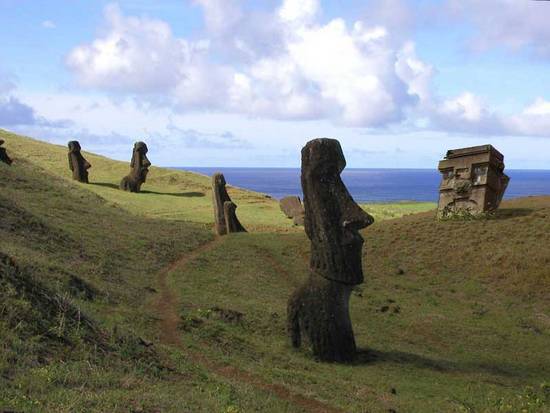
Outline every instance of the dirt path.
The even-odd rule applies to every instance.
[[[281,385],[268,383],[258,376],[233,366],[221,364],[209,359],[202,354],[192,351],[185,346],[181,340],[178,325],[180,319],[178,310],[179,306],[179,299],[174,291],[168,287],[168,275],[177,269],[181,271],[191,262],[202,254],[215,248],[226,239],[218,236],[217,238],[201,246],[162,269],[158,274],[158,282],[160,293],[155,305],[155,309],[160,319],[160,337],[161,343],[178,347],[195,363],[201,365],[211,372],[230,380],[251,385],[258,389],[275,395],[279,398],[295,405],[308,412],[331,413],[343,413],[342,411],[311,398],[293,392]]]

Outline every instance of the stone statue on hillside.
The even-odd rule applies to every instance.
[[[140,192],[141,186],[146,180],[149,168],[151,164],[146,155],[148,151],[147,145],[143,142],[135,142],[130,166],[131,170],[130,174],[123,178],[120,184],[120,189],[131,192]]]
[[[9,165],[11,165],[13,161],[12,160],[8,155],[6,149],[2,147],[5,141],[1,139],[0,140],[0,161],[5,163]]]
[[[443,218],[457,214],[464,213],[475,215],[496,210],[499,206],[508,185],[510,179],[504,172],[504,156],[490,144],[480,146],[449,150],[444,159],[439,162],[438,168],[442,175],[438,208],[438,217]]]
[[[73,178],[75,180],[84,183],[88,183],[88,169],[91,168],[91,164],[82,156],[81,151],[81,147],[78,141],[70,141],[68,144],[69,151],[68,154],[69,167],[72,172]]]
[[[332,139],[316,139],[307,143],[302,150],[302,172],[301,179],[304,196],[305,214],[305,231],[311,242],[310,273],[306,283],[296,290],[288,301],[287,318],[288,330],[293,347],[300,347],[303,335],[309,343],[315,356],[322,361],[347,362],[355,358],[356,346],[349,311],[349,301],[353,286],[363,283],[362,258],[363,239],[358,231],[372,224],[375,220],[356,204],[339,176],[346,164],[339,141]]]
[[[215,173],[212,177],[212,183],[213,201],[215,224],[215,230],[218,235],[223,235],[235,232],[246,232],[245,228],[242,226],[237,217],[235,211],[237,207],[231,200],[226,189],[226,182],[223,174],[219,173]]]
[[[288,196],[281,199],[279,203],[281,211],[287,216],[287,218],[293,219],[294,225],[304,225],[304,208],[300,199],[298,196]]]

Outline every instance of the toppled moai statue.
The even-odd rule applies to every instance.
[[[73,178],[75,180],[84,183],[89,183],[88,178],[88,169],[91,168],[91,164],[82,156],[81,151],[81,147],[78,141],[69,141],[68,144],[69,151],[68,154],[69,167],[72,172]]]
[[[215,173],[212,177],[212,185],[213,201],[215,224],[215,230],[218,235],[223,235],[236,232],[246,232],[245,228],[242,226],[237,217],[235,211],[237,207],[231,200],[226,189],[226,182],[223,174],[219,173]]]
[[[504,158],[502,154],[489,144],[480,146],[449,150],[446,155],[445,159],[440,161],[438,168],[442,175],[438,208],[439,217],[444,217],[458,213],[478,214],[496,210],[500,204],[510,179],[504,172]]]
[[[5,141],[1,139],[0,140],[0,161],[10,165],[14,162],[12,160],[8,155],[6,149],[2,147]]]
[[[372,224],[375,220],[356,204],[341,179],[340,175],[346,164],[339,141],[332,139],[316,139],[307,143],[302,150],[302,172],[301,179],[304,196],[305,214],[305,231],[311,242],[310,273],[306,283],[296,290],[288,301],[287,316],[287,326],[293,347],[300,347],[303,333],[311,346],[314,355],[321,360],[341,362],[351,361],[357,351],[349,311],[349,301],[353,286],[363,283],[362,258],[362,246],[364,241],[358,231]]]
[[[120,189],[131,192],[140,192],[141,186],[146,180],[149,168],[151,164],[146,155],[148,151],[147,145],[143,142],[135,142],[130,166],[131,170],[130,174],[123,178],[120,184]]]
[[[281,199],[279,203],[281,211],[287,216],[287,218],[293,219],[294,225],[304,225],[304,208],[300,199],[298,196],[288,196]]]

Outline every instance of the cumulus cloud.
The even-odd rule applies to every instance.
[[[177,37],[165,21],[148,17],[126,16],[116,4],[105,8],[105,26],[102,34],[89,43],[78,46],[69,53],[66,61],[80,85],[169,106],[182,114],[196,110],[242,114],[252,117],[288,120],[326,119],[337,125],[372,128],[388,127],[394,125],[478,134],[541,134],[550,116],[543,101],[536,102],[523,112],[512,116],[500,115],[472,92],[465,91],[453,97],[438,96],[433,89],[434,67],[417,56],[414,42],[407,40],[408,29],[414,25],[413,13],[404,0],[375,1],[364,18],[351,22],[337,17],[321,24],[322,9],[319,0],[282,0],[270,11],[250,11],[243,0],[194,0],[203,9],[206,30],[190,38]],[[537,7],[510,0],[489,0],[485,2],[448,0],[448,8],[454,16],[466,15],[479,25],[481,33],[479,46],[500,40],[509,47],[528,45],[544,55],[550,29],[536,13]],[[205,138],[191,135],[188,131],[182,136],[190,142],[202,142]],[[499,24],[483,24],[482,19],[490,17]],[[511,27],[507,20],[518,23],[513,31],[501,29]]]
[[[447,0],[447,9],[452,17],[469,20],[474,26],[476,31],[470,42],[472,48],[478,51],[483,51],[491,48],[504,46],[512,50],[527,48],[540,57],[550,58],[550,4],[545,1],[489,0]]]
[[[240,1],[195,0],[204,9],[207,31],[205,39],[191,40],[176,37],[165,22],[153,19],[124,16],[116,5],[108,6],[105,11],[107,27],[105,34],[90,43],[76,47],[67,57],[67,63],[83,86],[136,94],[165,94],[179,110],[208,109],[278,119],[310,119],[327,118],[346,126],[377,126],[399,121],[404,117],[404,108],[417,103],[416,88],[408,85],[396,68],[401,52],[391,43],[391,35],[385,27],[356,22],[351,25],[341,19],[334,19],[325,24],[316,22],[321,8],[318,0],[285,0],[267,17],[262,17],[266,23],[261,28],[244,18]],[[214,38],[221,33],[225,34],[221,40]],[[219,56],[230,56],[220,62]],[[229,48],[236,52],[228,55]]]

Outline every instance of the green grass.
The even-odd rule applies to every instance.
[[[182,299],[175,311],[180,315],[178,334],[184,344],[176,346],[159,343],[159,315],[153,305],[160,293],[156,275],[162,267],[213,239],[210,182],[206,176],[153,167],[141,194],[128,194],[114,188],[129,165],[89,154],[92,181],[103,185],[83,185],[70,181],[65,149],[0,131],[6,148],[16,161],[12,168],[0,163],[0,252],[15,258],[21,272],[15,275],[0,267],[0,408],[28,412],[300,412],[301,407],[241,378],[221,374],[211,366],[228,366],[250,373],[263,382],[275,384],[348,412],[550,412],[550,197],[534,197],[506,202],[496,215],[477,221],[435,221],[434,204],[410,203],[365,205],[378,221],[365,231],[364,266],[366,282],[352,294],[351,310],[360,356],[353,365],[317,363],[306,350],[291,350],[285,332],[286,299],[307,275],[309,240],[282,215],[276,202],[260,194],[233,188],[229,192],[239,205],[238,214],[251,233],[230,235],[168,274],[169,287]],[[242,312],[242,321],[229,322],[219,315],[219,309]],[[87,329],[71,310],[77,309],[98,328]],[[211,362],[202,364],[192,354],[201,354]]]
[[[118,190],[119,181],[129,172],[129,163],[116,161],[83,151],[84,156],[92,165],[90,172],[90,185],[85,185],[86,189],[97,194],[110,203],[120,207],[134,214],[155,218],[209,223],[213,223],[211,181],[209,177],[195,173],[172,169],[152,167],[142,188],[144,193],[137,195]],[[294,231],[292,220],[287,219],[281,212],[277,201],[262,194],[228,186],[228,192],[238,206],[237,213],[244,226],[252,231]],[[31,159],[34,164],[57,176],[70,179],[71,175],[68,166],[66,147],[54,145],[13,134],[0,129],[0,138],[6,140],[5,146],[14,159]],[[381,204],[363,205],[378,219],[394,218],[410,213],[423,211],[435,208],[435,204],[429,203],[403,203],[394,204]],[[150,154],[150,158],[154,160],[154,154]],[[128,155],[132,155],[130,146]]]

